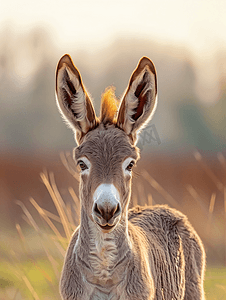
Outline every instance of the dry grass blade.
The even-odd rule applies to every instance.
[[[19,224],[16,224],[16,228],[20,238],[23,244],[25,243],[25,238],[22,232],[21,228]]]
[[[29,220],[29,221],[38,233],[40,238],[40,243],[42,246],[47,256],[47,257],[52,265],[54,272],[57,278],[59,277],[58,270],[57,272],[56,262],[50,254],[48,249],[45,244],[42,231],[40,229],[32,217],[29,212],[21,201],[17,200],[16,203],[17,204],[20,206]]]
[[[207,209],[203,203],[203,202],[200,198],[197,192],[191,185],[187,185],[186,188],[190,194],[197,203],[202,210],[204,214],[208,217],[209,215],[209,213]]]
[[[146,196],[144,192],[144,188],[140,182],[138,185],[137,183],[137,191],[139,199],[139,204],[141,205],[145,205],[146,203],[145,198],[146,200]]]
[[[180,208],[179,204],[175,201],[173,197],[166,192],[163,187],[161,187],[159,183],[152,177],[149,174],[145,169],[142,174],[143,177],[150,183],[152,187],[160,193],[167,201],[171,206],[176,208],[179,209],[181,209]]]
[[[53,177],[53,175],[51,176],[52,178],[52,187],[47,177],[44,173],[41,173],[40,175],[42,180],[48,191],[52,199],[60,217],[65,233],[68,240],[68,241],[70,240],[71,232],[70,227],[65,211],[65,205],[62,203],[63,201],[59,195],[59,193],[56,187]],[[57,190],[57,194],[56,196],[56,192]]]
[[[30,226],[32,226],[31,222],[29,220],[26,215],[22,215],[22,219]]]
[[[74,231],[76,227],[76,226],[73,219],[72,214],[72,210],[71,205],[69,202],[66,206],[67,211],[67,215],[71,226],[72,231]]]
[[[69,220],[70,218],[68,214],[69,213],[67,209],[67,207],[62,198],[58,190],[57,186],[55,182],[54,175],[51,171],[49,175],[50,179],[50,182],[52,186],[54,192],[57,198],[63,213],[65,220],[65,224],[67,228],[67,232],[66,235],[69,242],[71,235],[73,231],[71,224]]]
[[[78,172],[76,171],[76,167],[74,163],[72,163],[73,161],[71,158],[71,157],[70,153],[66,153],[66,156],[64,152],[61,152],[60,155],[61,160],[64,166],[73,177],[79,182],[80,178]],[[70,159],[70,163],[69,161]]]
[[[80,201],[73,189],[74,188],[70,187],[68,189],[71,196],[78,210],[80,210]]]
[[[29,260],[34,266],[43,276],[48,281],[52,283],[52,280],[50,276],[39,266],[37,264],[35,260],[32,256],[29,250],[29,248],[26,239],[23,234],[22,230],[19,224],[16,224],[16,228],[19,235],[20,239],[22,242],[22,246],[29,259]],[[15,255],[14,256],[15,258]]]
[[[40,215],[42,217],[52,230],[59,240],[62,240],[63,238],[60,233],[54,225],[50,220],[43,210],[36,202],[33,198],[30,198],[30,201],[32,204],[36,209]]]
[[[43,208],[42,209],[46,216],[47,216],[51,219],[61,224],[61,222],[60,217],[50,212]]]
[[[55,239],[54,241],[54,237],[53,240],[54,244],[58,250],[61,254],[64,259],[66,251]]]
[[[52,188],[57,198],[59,204],[63,212],[65,212],[65,217],[66,215],[66,205],[61,196],[58,190],[57,185],[56,185],[54,176],[53,172],[50,172],[49,175],[49,181]]]
[[[79,216],[80,208],[80,203],[79,199],[74,191],[72,187],[69,187],[68,190],[74,202],[74,210],[76,214],[76,219],[77,223],[76,221],[77,224],[74,224],[77,226],[80,220],[80,214]]]
[[[216,197],[216,193],[213,193],[211,196],[209,207],[209,215],[207,227],[207,231],[209,235],[211,235],[211,231],[213,227],[212,221],[213,217],[213,213],[215,204]]]
[[[209,213],[212,215],[214,208],[216,196],[216,193],[213,193],[211,196],[211,198],[209,208]]]
[[[21,201],[17,200],[16,199],[15,203],[20,206],[28,219],[31,224],[37,232],[40,232],[40,230],[38,226],[29,212],[25,206]]]
[[[24,252],[28,255],[28,246],[26,240],[24,236],[21,228],[19,224],[16,224],[16,228],[21,242],[21,246],[22,246]]]
[[[148,204],[149,206],[153,206],[153,198],[151,194],[148,194]]]
[[[18,263],[14,264],[14,273],[17,277],[18,279],[23,281],[32,295],[33,299],[38,300],[40,299],[34,289],[24,272],[23,270],[18,268],[16,264]],[[11,255],[11,257],[13,257],[16,262],[18,262],[18,258],[17,258],[15,253],[14,251],[10,251]],[[14,297],[15,299],[15,294]],[[22,235],[23,237],[23,234]]]
[[[203,160],[201,154],[199,152],[195,152],[194,155],[195,159],[199,162],[201,166],[208,176],[214,183],[218,189],[218,190],[222,192],[224,191],[224,187],[223,185],[217,177],[207,165]]]
[[[35,300],[39,300],[40,299],[35,291],[27,277],[24,275],[23,274],[22,278],[28,288],[32,295]]]

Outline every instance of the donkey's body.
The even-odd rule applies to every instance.
[[[81,201],[81,221],[71,240],[66,256],[60,284],[61,295],[64,300],[152,300],[170,300],[174,299],[199,300],[204,299],[203,282],[205,259],[205,255],[201,241],[183,214],[166,206],[144,207],[136,207],[128,211],[131,189],[131,169],[139,157],[139,151],[135,146],[137,132],[150,118],[156,106],[156,96],[157,92],[156,73],[153,63],[147,58],[142,59],[133,74],[119,110],[117,119],[115,119],[116,108],[112,96],[105,94],[101,112],[100,120],[96,118],[92,104],[83,86],[79,72],[74,66],[69,56],[65,55],[60,61],[57,70],[57,94],[59,108],[71,127],[76,130],[76,139],[79,145],[75,150],[74,155],[81,169],[80,197]]]
[[[178,299],[204,299],[202,282],[203,278],[203,248],[199,238],[187,220],[185,216],[177,211],[164,206],[147,207],[143,208],[139,206],[129,210],[128,235],[121,230],[107,234],[95,235],[92,231],[92,225],[85,230],[80,227],[76,230],[71,240],[67,253],[61,281],[61,291],[63,299],[90,299],[94,300],[123,299],[129,300],[148,299]],[[81,224],[86,217],[82,212]]]

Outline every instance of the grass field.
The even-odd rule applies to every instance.
[[[207,267],[206,273],[204,286],[207,300],[225,300],[226,298],[226,268],[215,268]]]
[[[12,299],[16,300],[37,299],[44,300],[51,299],[60,300],[58,289],[59,278],[61,267],[62,269],[63,255],[58,255],[52,256],[52,252],[58,252],[53,248],[51,254],[49,248],[49,257],[40,255],[40,254],[34,257],[30,255],[23,255],[24,257],[19,260],[16,253],[16,248],[7,256],[11,259],[1,259],[0,266],[0,299],[5,300]],[[226,300],[226,268],[220,267],[207,267],[204,286],[207,300]],[[33,239],[32,243],[38,244],[38,237],[37,240]],[[42,252],[40,248],[32,251],[36,252]],[[51,246],[54,247],[54,242]]]
[[[42,173],[41,178],[56,208],[57,214],[54,214],[40,207],[34,199],[30,198],[30,204],[38,211],[36,215],[32,213],[19,201],[16,203],[21,207],[23,222],[23,226],[17,223],[14,231],[6,231],[2,230],[0,233],[0,251],[1,255],[0,262],[0,300],[19,300],[36,299],[34,300],[60,299],[58,288],[60,276],[66,249],[71,235],[79,222],[79,218],[78,214],[80,205],[79,200],[73,188],[69,187],[68,192],[72,200],[69,204],[64,202],[55,182],[53,174]],[[226,300],[226,267],[215,267],[207,265],[205,280],[205,291],[207,300]],[[166,192],[159,184],[148,177],[151,184],[162,193],[166,200],[173,201]],[[74,169],[69,166],[67,161],[64,156],[63,163],[77,181],[79,176]],[[145,195],[147,204],[152,204],[153,200],[151,194]],[[212,197],[208,213],[212,214],[214,206]],[[137,199],[133,199],[133,204],[137,203]]]
[[[0,284],[1,288],[0,295],[1,300],[13,299],[17,300],[36,299],[44,300],[51,299],[60,300],[58,289],[58,277],[54,272],[52,265],[48,259],[38,259],[35,264],[32,260],[21,261],[13,265],[6,261],[2,261],[0,264]],[[226,268],[217,268],[207,267],[206,273],[206,277],[204,286],[207,300],[226,300]],[[59,272],[62,265],[62,261],[60,262],[55,261],[57,269]],[[15,269],[19,270],[16,274]]]

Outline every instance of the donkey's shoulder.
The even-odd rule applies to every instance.
[[[168,231],[176,227],[189,227],[188,223],[187,218],[184,214],[175,209],[170,208],[166,205],[156,205],[154,206],[136,206],[129,210],[128,214],[128,218],[131,223],[138,226],[143,228],[145,230],[158,230]]]

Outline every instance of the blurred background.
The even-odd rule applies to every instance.
[[[116,0],[49,1],[7,0],[0,3],[0,205],[1,209],[0,228],[0,299],[59,299],[58,282],[65,252],[70,234],[79,221],[78,176],[70,154],[75,145],[72,133],[62,121],[55,103],[55,68],[62,54],[69,53],[80,71],[85,85],[92,96],[97,114],[99,113],[101,95],[107,86],[115,85],[117,98],[121,97],[127,85],[131,74],[142,56],[148,56],[156,65],[158,76],[159,104],[155,115],[138,144],[141,149],[141,158],[134,177],[131,205],[140,204],[167,204],[185,213],[203,241],[207,254],[207,269],[205,285],[207,299],[226,299],[226,89],[226,2],[222,0],[181,1],[177,0],[141,1]]]

